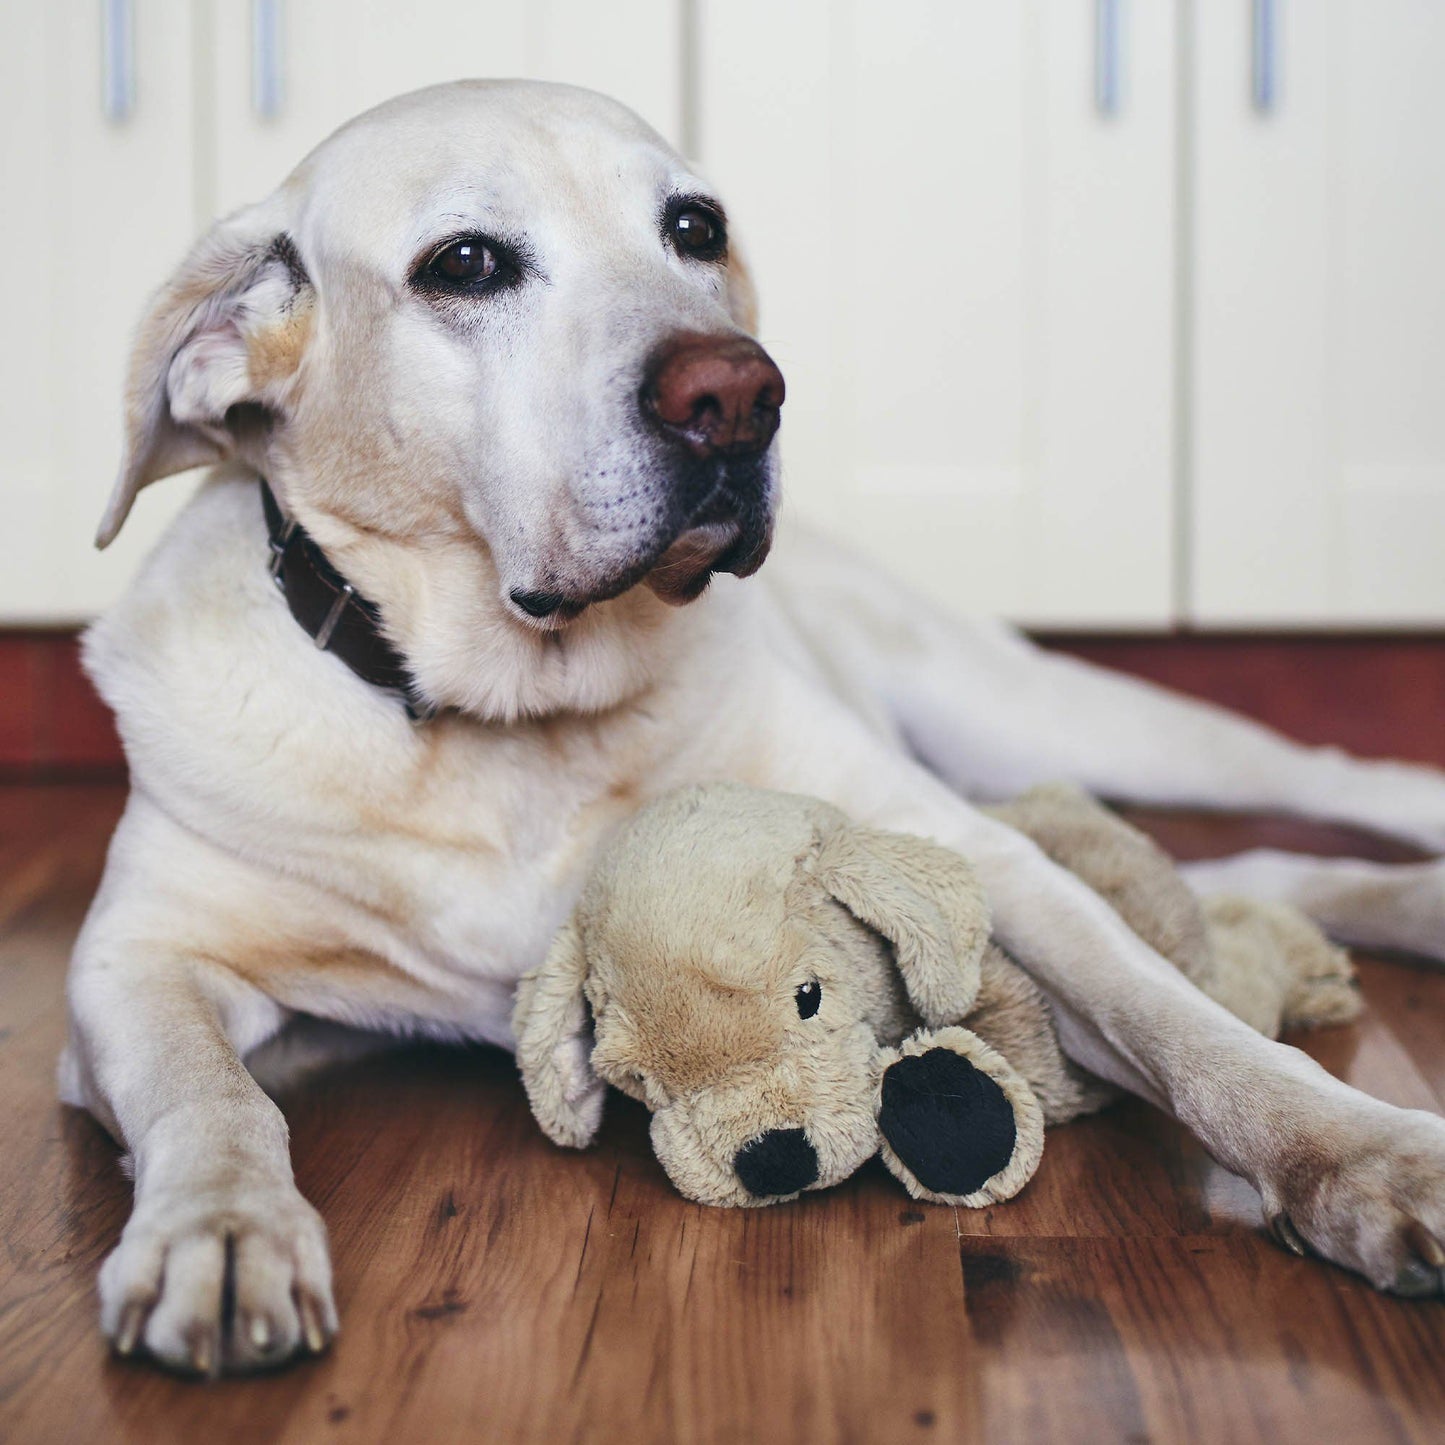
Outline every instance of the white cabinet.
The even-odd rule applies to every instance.
[[[1195,5],[1194,179],[1190,254],[1193,343],[1190,356],[1190,614],[1203,624],[1431,624],[1445,623],[1445,84],[1445,6],[1437,0],[1275,0],[1274,5]],[[1250,21],[1273,11],[1273,101],[1261,106],[1252,92],[1258,36]]]
[[[108,602],[187,491],[186,483],[146,489],[121,539],[103,556],[89,546],[119,456],[123,359],[145,299],[209,218],[265,194],[337,123],[391,94],[458,75],[532,74],[616,93],[673,140],[696,145],[728,203],[760,286],[763,336],[789,378],[783,437],[785,505],[849,539],[946,606],[1071,627],[1445,624],[1445,33],[1445,0],[525,0],[15,0],[0,7],[0,138],[7,216],[0,247],[9,285],[0,373],[0,622],[78,621]],[[112,58],[130,65],[133,103],[108,118],[101,88]],[[104,16],[131,15],[133,35],[114,53],[106,49]]]
[[[1174,615],[1174,272],[1176,53],[1174,6],[1147,2],[1102,8],[1118,17],[1118,34],[1099,34],[1093,0],[958,4],[956,0],[702,0],[699,19],[701,159],[729,201],[762,294],[762,335],[789,379],[782,440],[787,504],[874,554],[940,603],[1039,622],[1098,626],[1164,624]],[[1118,100],[1109,114],[1097,94],[1099,64],[1117,67]]]
[[[526,0],[525,4],[507,0],[283,0],[273,5],[216,0],[208,62],[215,121],[214,210],[220,215],[270,192],[313,145],[355,114],[399,93],[459,77],[525,76],[582,85],[617,96],[676,144],[682,118],[681,0]]]
[[[6,278],[4,347],[0,349],[0,617],[9,623],[83,619],[113,597],[180,500],[163,489],[143,499],[126,534],[104,555],[90,545],[120,456],[122,384],[128,342],[144,298],[164,277],[192,239],[195,222],[192,188],[196,157],[192,117],[192,8],[187,0],[133,0],[130,26],[106,31],[101,4],[9,3],[0,8],[0,84],[5,223],[0,229],[0,266]]]

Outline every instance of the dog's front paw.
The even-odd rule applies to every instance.
[[[143,1350],[170,1368],[206,1376],[277,1366],[301,1352],[320,1353],[338,1329],[325,1229],[320,1217],[292,1185],[167,1197],[139,1202],[117,1246],[100,1269],[101,1326],[119,1354],[128,1355]]]
[[[1445,1120],[1431,1114],[1379,1106],[1359,1129],[1352,1122],[1344,1142],[1338,1133],[1314,1149],[1300,1149],[1263,1192],[1273,1234],[1282,1245],[1298,1254],[1312,1252],[1363,1275],[1378,1288],[1411,1298],[1445,1293]]]

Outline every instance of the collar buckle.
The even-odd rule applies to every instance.
[[[271,556],[268,566],[269,574],[273,582],[280,590],[285,591],[283,572],[288,547],[298,528],[298,522],[292,518],[284,521],[279,531],[271,531],[268,537],[268,546]]]
[[[327,649],[338,622],[355,595],[355,587],[349,582],[345,582],[326,613],[314,637],[314,642],[317,649],[323,651]]]

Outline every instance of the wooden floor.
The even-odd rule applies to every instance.
[[[93,1278],[126,1217],[129,1188],[100,1129],[54,1102],[52,1070],[63,1028],[62,971],[122,796],[110,785],[0,788],[0,1439],[7,1442],[326,1441],[911,1441],[1440,1440],[1445,1437],[1445,1304],[1383,1299],[1350,1275],[1287,1255],[1265,1240],[1251,1189],[1212,1165],[1181,1131],[1140,1104],[1052,1133],[1039,1174],[1018,1201],[979,1213],[916,1205],[877,1167],[837,1190],[765,1211],[704,1210],[675,1196],[650,1154],[643,1111],[614,1099],[599,1147],[582,1155],[552,1149],[531,1122],[510,1058],[492,1051],[408,1051],[334,1075],[287,1101],[299,1182],[331,1226],[343,1330],[331,1356],[266,1378],[201,1386],[108,1357],[96,1329]],[[1333,1071],[1393,1101],[1439,1109],[1445,1101],[1445,975],[1366,961],[1367,1018],[1305,1043]],[[1175,847],[1197,853],[1246,841],[1257,829],[1174,817],[1157,825]]]

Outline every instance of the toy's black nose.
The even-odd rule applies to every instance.
[[[795,1194],[818,1179],[818,1161],[816,1152],[802,1128],[770,1130],[741,1148],[735,1157],[734,1166],[740,1180],[749,1193],[760,1198]]]

